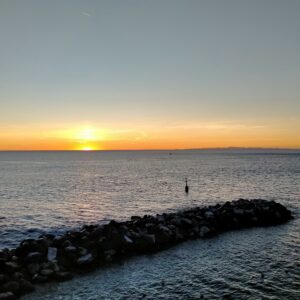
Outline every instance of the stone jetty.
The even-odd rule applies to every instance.
[[[277,202],[258,199],[251,200],[239,199],[239,200],[213,206],[192,208],[174,213],[160,214],[155,216],[147,215],[142,217],[132,216],[130,220],[123,222],[111,221],[107,224],[97,225],[87,225],[78,230],[70,231],[61,236],[56,236],[49,234],[44,235],[37,239],[26,239],[15,249],[4,249],[0,251],[0,300],[15,299],[34,290],[34,285],[54,281],[59,282],[69,280],[76,274],[85,271],[89,271],[117,260],[124,259],[129,256],[154,252],[161,250],[191,239],[210,237],[225,231],[261,226],[270,226],[284,223],[293,218],[290,211]]]

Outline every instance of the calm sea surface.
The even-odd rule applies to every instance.
[[[68,229],[79,227],[83,224],[105,222],[111,219],[124,220],[133,215],[153,214],[174,211],[183,208],[216,203],[241,198],[262,198],[281,202],[293,211],[295,220],[281,226],[229,232],[210,239],[191,241],[151,256],[140,256],[84,276],[79,277],[69,282],[42,287],[25,299],[197,299],[202,295],[212,300],[227,296],[231,299],[300,299],[300,152],[274,151],[175,151],[171,154],[167,151],[118,151],[114,152],[0,152],[0,248],[16,246],[23,238],[38,237],[42,232],[62,233]],[[184,192],[185,177],[189,180],[190,192],[187,197]]]

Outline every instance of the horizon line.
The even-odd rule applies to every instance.
[[[300,151],[300,148],[278,147],[234,147],[228,146],[230,147],[218,147],[196,148],[181,148],[159,149],[161,148],[153,149],[95,149],[85,150],[73,149],[75,150],[69,149],[64,150],[54,149],[33,149],[29,150],[23,149],[16,150],[12,149],[0,149],[0,152],[97,152],[120,151],[188,151],[199,150],[197,151],[206,150],[289,150]]]

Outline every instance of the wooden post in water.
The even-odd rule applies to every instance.
[[[185,181],[186,181],[185,189],[185,193],[188,193],[189,192],[189,188],[187,180],[187,177]]]

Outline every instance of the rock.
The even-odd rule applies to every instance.
[[[35,274],[32,278],[32,282],[35,283],[43,283],[47,282],[48,278],[45,276],[39,274]]]
[[[47,258],[48,261],[55,261],[57,256],[57,248],[53,247],[48,247]]]
[[[244,211],[246,215],[247,214],[253,216],[255,212],[253,208],[249,209],[245,209]]]
[[[244,214],[244,210],[239,208],[234,208],[233,211],[234,214],[239,216],[243,216]]]
[[[45,262],[40,265],[41,267],[41,269],[49,269],[53,270],[53,269],[56,264],[56,262],[52,262],[46,261],[48,262]]]
[[[172,237],[171,239],[171,236],[172,232],[165,230],[160,230],[155,233],[155,240],[156,244],[160,245],[161,246],[165,246],[163,247],[170,245]]]
[[[174,231],[176,228],[176,226],[172,224],[168,224],[168,227],[167,227],[169,230]]]
[[[56,272],[55,275],[55,279],[60,282],[69,280],[73,278],[74,277],[72,273],[68,272]]]
[[[42,239],[40,238],[46,239],[50,241],[54,241],[53,240],[55,237],[55,235],[51,234],[43,234],[38,238]]]
[[[5,264],[8,260],[5,258],[0,258],[0,268],[3,269]]]
[[[47,247],[43,242],[36,240],[32,239],[28,239],[21,242],[20,246],[16,248],[15,253],[15,255],[19,257],[24,258],[30,253],[38,252],[46,255],[47,251]]]
[[[154,234],[144,234],[143,236],[142,234],[142,239],[148,243],[151,244],[155,244],[156,241],[155,236]]]
[[[182,234],[178,228],[176,228],[175,231],[175,240],[178,242],[180,242],[184,240],[184,235]]]
[[[108,238],[104,237],[100,238],[97,244],[97,246],[98,250],[103,252],[106,250],[114,249],[117,251],[121,250],[127,243],[124,238],[124,235],[122,234],[118,234],[114,233]]]
[[[107,250],[103,253],[106,255],[115,256],[117,252],[113,249],[109,250]]]
[[[206,226],[202,226],[199,231],[199,235],[200,237],[204,237],[207,236],[210,231],[210,229]]]
[[[80,247],[78,249],[78,253],[80,256],[84,256],[84,255],[88,254],[88,250],[86,248]]]
[[[37,263],[43,261],[43,255],[39,252],[30,252],[26,257],[24,261],[24,262],[28,264],[29,263]]]
[[[193,224],[192,220],[191,220],[187,218],[182,218],[180,221],[182,226],[187,227],[191,227]]]
[[[124,239],[127,243],[132,244],[133,244],[133,240],[126,235],[125,233],[124,235]]]
[[[12,274],[19,270],[20,268],[20,267],[17,263],[13,262],[7,262],[4,264],[4,268],[3,268],[6,273],[8,274]]]
[[[52,262],[52,263],[47,266],[47,268],[49,268],[55,272],[59,272],[60,270],[60,269],[57,263]]]
[[[211,211],[207,211],[204,213],[205,217],[209,219],[209,218],[213,218],[214,217],[214,213]]]
[[[136,250],[143,253],[146,252],[153,251],[156,245],[156,239],[154,234],[143,234],[138,238],[136,239],[134,244],[133,246],[134,250]]]
[[[31,292],[35,289],[33,285],[33,284],[28,281],[24,279],[21,279],[19,282],[20,293],[23,294],[25,294]]]
[[[62,239],[62,247],[65,248],[69,246],[72,246],[72,244],[70,240],[65,240],[63,236]]]
[[[77,265],[82,266],[86,266],[90,265],[94,262],[94,258],[93,258],[92,254],[89,253],[89,254],[82,256],[81,257],[77,259]]]
[[[64,251],[73,253],[77,252],[77,248],[75,246],[71,245],[70,245],[66,247],[65,246]]]
[[[163,231],[169,233],[167,234],[171,234],[171,231],[169,227],[173,226],[171,227],[175,228],[174,225],[171,225],[168,227],[164,225],[160,224],[158,227],[159,229]]]
[[[16,299],[16,296],[11,292],[6,292],[4,293],[0,293],[0,300],[12,300]]]
[[[12,277],[12,279],[18,281],[20,279],[24,278],[24,274],[20,272],[15,272]]]
[[[105,256],[105,261],[107,262],[111,262],[113,259],[111,255],[107,254]]]
[[[76,262],[77,258],[77,256],[76,255],[62,254],[58,257],[58,265],[64,268],[68,269],[73,267]]]
[[[165,216],[163,215],[157,215],[156,218],[159,223],[164,223],[165,221]]]
[[[54,246],[58,248],[62,248],[66,238],[63,236],[56,236],[52,241],[52,246]]]
[[[8,281],[8,276],[4,275],[5,274],[0,274],[0,285]]]
[[[41,275],[48,277],[52,276],[54,273],[54,271],[50,269],[42,269],[40,272]]]
[[[179,217],[175,217],[171,219],[170,222],[172,224],[178,227],[182,226],[181,225],[181,219],[180,221]]]
[[[18,294],[19,290],[20,287],[18,282],[16,281],[9,281],[4,284],[3,283],[2,289],[3,291],[8,292],[12,292],[14,294]]]
[[[147,223],[143,226],[148,229],[153,229],[151,228],[155,227],[155,224],[153,223]]]
[[[31,276],[32,274],[32,276],[36,274],[40,271],[41,267],[38,263],[33,263],[28,265],[27,266],[27,271],[28,271]]]

